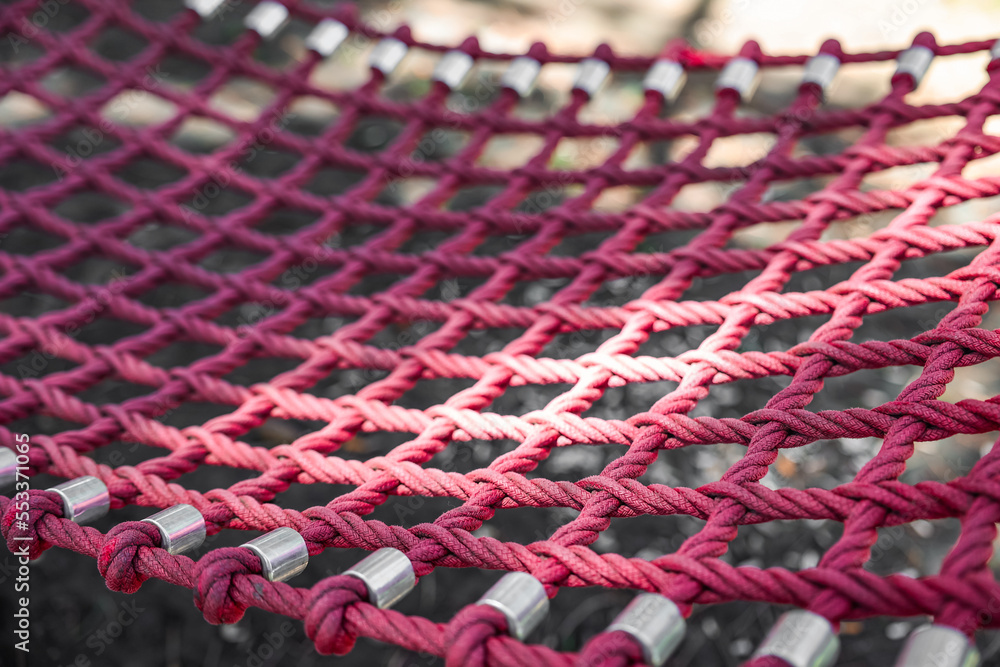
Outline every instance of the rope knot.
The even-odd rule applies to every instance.
[[[218,548],[205,555],[196,563],[194,572],[195,588],[194,603],[210,624],[231,624],[241,619],[248,605],[241,600],[252,598],[253,593],[248,590],[242,591],[246,595],[239,595],[241,585],[249,588],[252,584],[245,575],[261,575],[262,569],[259,558],[249,550],[239,547]]]
[[[63,517],[63,503],[59,495],[53,492],[40,490],[30,490],[26,499],[20,494],[15,495],[6,506],[0,524],[0,529],[12,554],[19,556],[25,556],[30,560],[34,560],[51,545],[45,542],[38,534],[38,524],[50,515],[59,518]]]
[[[109,590],[131,594],[137,591],[148,577],[137,571],[136,566],[141,549],[159,547],[161,543],[160,533],[154,525],[139,521],[122,522],[110,530],[107,534],[97,562],[99,572],[105,577]]]
[[[456,615],[448,625],[445,632],[445,645],[447,649],[445,656],[446,667],[484,667],[488,664],[486,644],[489,639],[506,633],[508,628],[506,617],[495,608],[484,605],[474,605],[464,609]]]
[[[619,631],[601,633],[588,642],[580,654],[576,664],[582,667],[626,667],[637,664],[644,664],[644,657],[641,648],[635,640],[625,632]]]
[[[351,651],[357,636],[345,627],[346,611],[352,605],[367,598],[367,590],[364,583],[356,577],[345,575],[326,578],[311,589],[308,601],[309,610],[305,619],[305,628],[307,636],[315,643],[317,651],[323,655],[344,655]]]

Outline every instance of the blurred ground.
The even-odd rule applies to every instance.
[[[839,36],[847,50],[904,47],[918,31],[931,26],[942,42],[996,36],[1000,7],[988,1],[906,0],[886,3],[850,0],[827,4],[772,0],[661,1],[561,0],[557,2],[420,0],[407,3],[362,3],[363,13],[381,29],[409,23],[419,38],[450,44],[476,33],[486,48],[520,53],[538,39],[557,52],[586,53],[603,41],[623,52],[653,54],[671,37],[684,36],[703,48],[732,53],[748,38],[757,38],[770,53],[814,53],[825,37]],[[319,658],[297,624],[253,609],[235,626],[209,627],[191,603],[190,593],[152,580],[134,597],[107,592],[89,558],[52,549],[33,566],[34,665],[191,666],[357,665],[430,666],[440,662],[363,640],[343,659]],[[730,667],[745,659],[781,610],[765,605],[739,603],[695,610],[685,644],[670,666]],[[809,521],[743,527],[726,560],[736,565],[811,567],[839,534],[839,525]],[[785,452],[765,482],[773,486],[830,487],[847,482],[876,451],[879,440],[825,442]],[[559,593],[537,640],[572,651],[604,627],[631,597],[630,592],[567,588]],[[934,573],[959,532],[956,520],[885,529],[870,567],[879,573],[902,572],[916,576]],[[594,546],[599,551],[651,559],[676,549],[700,524],[689,517],[644,517],[617,521]],[[500,574],[441,568],[426,578],[397,609],[443,622],[476,597]],[[844,624],[841,667],[882,666],[893,661],[902,639],[920,619],[878,619]],[[695,487],[715,480],[743,453],[736,445],[667,451],[642,479],[649,482]],[[916,369],[886,369],[830,380],[810,409],[869,407],[889,401],[915,376]],[[903,480],[950,479],[966,472],[997,434],[920,444]],[[717,386],[694,414],[738,417],[761,407],[788,379],[770,379]],[[956,100],[982,85],[984,57],[935,64],[915,100]],[[569,517],[562,511],[525,509],[501,512],[479,533],[526,544],[547,537]],[[855,339],[908,338],[935,325],[944,311],[938,306],[870,316]],[[596,472],[621,452],[612,447],[560,449],[535,473],[553,479],[578,479]],[[829,104],[855,107],[885,92],[891,64],[862,72],[846,67]],[[590,415],[622,419],[649,406],[672,387],[671,383],[653,383],[609,391]],[[616,80],[586,113],[611,124],[628,116],[641,99],[636,80]],[[1000,393],[997,363],[960,370],[944,399],[985,398]],[[252,82],[236,80],[211,101],[234,115],[254,117],[270,93]],[[821,318],[762,327],[745,349],[785,349],[805,339]],[[546,73],[524,113],[544,113],[561,104],[573,70],[556,67]],[[420,95],[434,59],[413,54],[386,93],[404,100]],[[352,87],[365,75],[363,57],[336,58],[318,69],[315,80],[331,86]],[[642,354],[674,356],[696,346],[710,332],[693,328],[652,337]],[[305,587],[358,561],[362,552],[332,550],[317,557],[295,584]],[[173,141],[186,149],[209,151],[227,141],[226,128],[198,123],[183,126]],[[961,252],[908,262],[896,278],[944,274],[966,264],[973,255]],[[537,408],[555,396],[545,387],[506,392],[491,409],[519,415]],[[27,97],[8,96],[0,101],[0,124],[11,126],[44,118],[47,112]],[[712,151],[717,164],[746,163],[768,148],[764,139],[740,137]],[[752,106],[765,113],[785,104],[796,75],[766,77]],[[482,163],[510,168],[534,148],[530,138],[514,138],[492,144]],[[694,77],[677,106],[678,115],[700,116],[710,102],[710,79]],[[246,475],[223,468],[205,468],[183,479],[187,487],[203,490],[228,486]],[[458,457],[451,448],[436,463],[464,471],[484,466],[504,451],[498,445]],[[357,437],[343,455],[364,458],[382,454],[400,440],[378,432]],[[169,111],[151,95],[132,101],[127,122],[139,126],[160,122]],[[331,489],[296,486],[275,502],[298,509],[329,502]],[[922,144],[955,130],[948,120],[897,130],[895,141]],[[798,275],[787,290],[820,289],[848,277],[850,266]],[[375,151],[386,146],[394,129],[372,120],[352,137],[353,147]],[[578,142],[558,151],[553,164],[581,167],[601,160],[596,146]],[[337,111],[308,99],[293,108],[302,127],[325,127]],[[707,209],[723,201],[729,192],[712,185],[683,195],[676,206]],[[279,61],[300,52],[305,26],[296,26],[261,56]],[[2,306],[14,315],[34,316],[58,305],[46,297],[28,295]],[[716,298],[733,289],[734,276],[700,281],[685,298]],[[997,205],[989,201],[972,203],[941,213],[940,225],[979,217]],[[626,280],[602,296],[606,304],[637,298],[654,280]],[[911,168],[872,176],[867,187],[897,187],[927,174]],[[737,242],[751,248],[771,243],[788,229],[769,226],[741,232]],[[641,151],[635,162],[658,165],[686,150],[682,141]],[[310,424],[255,431],[259,444],[274,445],[302,435]],[[856,137],[845,133],[803,143],[802,150],[825,153],[840,151]],[[331,397],[358,390],[359,378],[341,372],[316,390]],[[404,526],[432,520],[455,503],[433,499],[402,521]],[[549,298],[557,285],[542,282],[516,293],[508,303],[535,303]],[[557,356],[579,356],[602,342],[595,334],[566,343]],[[98,460],[139,460],[153,451],[121,448],[98,451]],[[21,187],[36,175],[0,167],[0,188]],[[865,235],[889,220],[875,219],[838,227],[832,234]],[[262,363],[231,379],[249,384],[284,369]],[[464,384],[440,382],[422,398],[426,405],[443,401]],[[96,524],[103,532],[119,521],[143,518],[149,510],[126,508]],[[252,167],[263,176],[282,168],[280,155],[264,153]],[[502,343],[479,335],[462,342],[471,353],[484,354]],[[20,425],[27,432],[50,433],[62,427],[53,420],[38,417]],[[72,213],[82,219],[109,215],[99,202],[80,202]],[[197,405],[170,414],[173,425],[201,423]],[[213,538],[203,549],[241,544],[248,536],[229,532]],[[134,621],[117,637],[105,642],[123,605]],[[176,63],[172,84],[197,77],[197,63]],[[979,633],[987,664],[999,654],[995,633]],[[168,241],[169,230],[151,227],[139,241],[151,247]],[[35,252],[31,240],[11,237],[3,248],[12,253]],[[0,555],[0,591],[8,595],[10,554]],[[625,191],[602,205],[624,208],[642,194]],[[342,323],[332,317],[300,335],[323,335]],[[155,184],[162,173],[137,171],[129,176],[138,184]],[[580,237],[560,248],[567,254],[580,254],[591,246]],[[178,350],[157,363],[182,366],[192,360]],[[315,184],[319,192],[344,189],[343,177]],[[205,39],[231,39],[220,26],[205,26]],[[50,84],[65,93],[81,83],[70,76]],[[372,516],[398,523],[392,502]],[[170,13],[176,2],[146,5],[143,11]],[[149,305],[168,306],[177,295],[165,292]],[[464,206],[479,205],[489,193],[470,193]],[[119,40],[102,45],[113,55],[128,47]],[[987,174],[996,165],[985,159],[970,168]],[[996,307],[983,327],[1000,328]],[[407,184],[395,194],[401,200],[416,196]],[[5,617],[12,601],[0,595],[0,615]],[[38,489],[57,481],[46,477],[32,481]],[[124,396],[111,393],[93,400],[120,401]],[[799,197],[804,193],[790,190],[774,196]],[[2,51],[5,63],[17,59]]]

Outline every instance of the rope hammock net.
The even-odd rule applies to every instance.
[[[0,188],[0,362],[0,439],[23,473],[0,500],[9,550],[35,558],[52,546],[90,556],[110,589],[134,594],[149,577],[189,589],[208,623],[235,623],[251,606],[301,621],[320,654],[346,654],[360,636],[443,658],[447,665],[623,665],[661,661],[656,648],[697,606],[750,601],[797,607],[802,641],[767,640],[746,665],[798,667],[796,650],[833,665],[839,624],[855,618],[924,616],[972,641],[977,630],[1000,627],[1000,590],[989,567],[1000,513],[1000,450],[988,447],[974,465],[949,481],[900,481],[917,443],[998,430],[1000,400],[943,399],[956,371],[1000,357],[1000,334],[982,325],[1000,280],[999,215],[940,225],[941,211],[1000,194],[1000,176],[963,176],[967,166],[1000,152],[1000,140],[983,129],[1000,107],[1000,53],[990,41],[940,45],[927,32],[893,52],[849,53],[830,40],[815,54],[770,57],[752,42],[735,55],[706,54],[677,41],[652,57],[622,57],[604,45],[588,57],[555,56],[538,43],[521,57],[484,51],[474,38],[454,47],[419,42],[404,27],[389,34],[361,22],[350,8],[262,2],[228,43],[211,44],[195,36],[213,18],[207,1],[154,21],[125,3],[76,0],[87,16],[70,30],[23,32],[38,3],[18,2],[0,11],[0,33],[21,35],[35,56],[3,68],[0,96],[27,95],[48,110],[36,122],[0,127],[0,165],[46,164],[47,178]],[[377,604],[378,586],[354,574],[336,574],[304,588],[269,571],[282,557],[235,546],[204,549],[198,558],[171,551],[158,524],[120,520],[104,532],[86,524],[61,494],[26,483],[42,473],[66,480],[95,476],[107,493],[110,520],[126,506],[196,508],[209,533],[289,529],[314,559],[329,549],[399,550],[419,581],[438,567],[527,573],[514,599],[525,600],[539,581],[548,599],[570,586],[657,593],[659,631],[636,619],[592,636],[574,653],[535,643],[516,627],[530,613],[472,601],[451,618],[432,620]],[[726,556],[743,525],[810,519],[841,524],[839,535],[811,567],[734,565]],[[803,489],[763,482],[783,452],[839,439],[878,438],[874,454],[849,483]],[[961,532],[935,575],[879,574],[868,566],[880,529],[960,518]],[[609,525],[641,516],[691,516],[700,526],[669,552],[649,559],[594,548]],[[827,379],[907,366],[914,377],[892,401],[838,410],[809,409]],[[922,105],[908,103],[930,61],[977,52],[987,64],[985,86],[965,99]],[[649,480],[650,467],[682,448],[711,450],[729,443],[742,452],[716,481],[693,488]],[[833,109],[823,99],[838,66],[860,68],[893,63],[883,99],[859,108]],[[714,387],[780,375],[783,387],[739,419],[695,414]],[[647,77],[635,116],[609,127],[583,115],[607,76]],[[530,543],[502,540],[482,531],[494,517],[524,508],[562,508],[572,514]],[[310,79],[334,48],[374,44],[367,80],[350,89],[321,88]],[[575,66],[578,76],[560,109],[538,118],[517,111],[540,67]],[[855,334],[872,315],[935,303],[937,316],[909,339],[863,339]],[[401,56],[419,51],[441,61],[424,93],[404,102],[383,95],[388,76]],[[316,28],[299,60],[283,70],[254,57],[287,15]],[[747,112],[756,70],[805,72],[791,102],[773,113]],[[173,106],[170,116],[144,128],[107,121],[107,106],[130,91],[151,91]],[[267,85],[275,94],[256,118],[235,118],[208,102],[236,77]],[[549,480],[543,466],[558,450],[596,447],[615,452],[608,465],[572,479]],[[717,141],[759,133],[772,138],[765,156],[742,166],[711,166],[705,159]],[[690,119],[670,115],[684,72],[718,81],[711,110]],[[669,387],[622,420],[593,416],[602,397],[638,383]],[[282,115],[305,95],[336,106],[338,117],[313,137],[294,131]],[[551,160],[561,140],[604,137],[614,146],[598,165],[557,168]],[[473,65],[505,72],[478,108],[457,112],[450,101]],[[479,159],[493,139],[530,134],[538,150],[511,169],[484,166]],[[958,130],[929,145],[894,145],[892,130],[920,120],[958,117]],[[212,122],[233,137],[215,151],[187,151],[171,139],[191,119]],[[89,45],[110,25],[141,37],[145,44],[125,61],[108,61]],[[347,140],[372,116],[392,120],[400,128],[383,151],[362,151]],[[972,261],[939,275],[899,276],[906,262],[969,248]],[[819,321],[797,344],[764,350],[748,342],[773,324]],[[690,139],[687,155],[638,169],[627,162],[638,146]],[[171,56],[200,62],[207,70],[195,86],[183,87],[151,75]],[[415,499],[453,500],[434,521],[402,527],[391,510]],[[643,344],[661,334],[694,327],[709,331],[682,353],[647,355]],[[46,77],[70,67],[101,80],[80,95],[60,96],[45,86]],[[461,133],[465,142],[444,160],[414,159],[415,150],[437,130]],[[708,211],[671,206],[686,186],[726,187],[726,200]],[[930,175],[892,190],[869,187],[872,174],[911,165],[931,165]],[[853,129],[858,139],[837,154],[800,154],[802,139]],[[493,409],[505,393],[551,385],[548,402],[520,412]],[[244,472],[229,488],[194,491],[184,477],[207,467]],[[265,149],[295,156],[282,174],[258,176],[246,156]],[[318,194],[308,184],[329,168],[361,173],[342,193]],[[281,494],[303,484],[326,489],[322,503],[298,511],[281,506]],[[734,243],[741,231],[784,222],[792,231],[757,248]],[[55,139],[77,127],[89,132],[97,149],[69,159]],[[99,463],[100,450],[136,442],[149,454],[129,465]],[[154,186],[137,187],[128,176],[150,159],[177,176]],[[260,428],[286,422],[311,426],[274,446],[256,445]],[[356,437],[380,432],[397,438],[377,457],[351,454]],[[603,194],[621,186],[643,190],[640,200],[614,211],[597,204]],[[238,383],[230,374],[265,358],[285,364],[269,376]],[[94,259],[124,269],[109,279],[87,282],[73,267]],[[847,278],[805,290],[796,275],[845,266]],[[167,417],[189,403],[216,407],[210,417],[175,426]],[[694,284],[721,276],[729,294],[714,299],[686,297]],[[387,199],[384,192],[413,178],[431,183],[421,197]],[[463,451],[491,451],[491,462],[460,472],[450,458]],[[155,363],[156,353],[175,345],[200,352],[183,365]],[[60,205],[83,197],[114,203],[88,218]],[[152,246],[137,240],[150,225],[180,233],[182,240]],[[252,256],[235,271],[214,270],[206,260],[219,253]],[[355,377],[353,390],[330,395],[315,389],[331,375]],[[458,388],[444,400],[419,405],[428,386],[446,380]],[[846,238],[833,231],[884,214],[888,223]],[[13,304],[30,292],[55,305],[25,316]],[[492,187],[483,204],[462,208],[455,200],[470,187]],[[624,279],[644,288],[616,302],[605,286]],[[820,184],[785,200],[771,194],[786,183]],[[90,390],[112,382],[130,388],[117,401]],[[20,428],[42,414],[60,426],[45,433]],[[525,298],[523,287],[560,285],[541,299]],[[509,336],[491,351],[478,336],[503,330]],[[679,233],[684,242],[649,246],[648,240]],[[576,347],[559,342],[585,334],[599,342]],[[233,192],[243,200],[221,212],[213,208]],[[109,323],[100,342],[86,335],[89,326]],[[342,325],[321,331],[309,326],[330,317]]]

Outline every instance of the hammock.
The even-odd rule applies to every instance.
[[[0,313],[0,464],[2,532],[12,553],[34,558],[54,546],[94,558],[109,589],[135,594],[149,577],[189,589],[209,624],[235,623],[250,606],[301,621],[320,654],[346,654],[360,636],[444,658],[447,665],[659,665],[681,642],[693,606],[751,601],[791,606],[746,664],[759,667],[835,664],[840,622],[877,616],[930,617],[932,625],[911,636],[900,664],[917,665],[916,654],[940,649],[944,665],[972,664],[976,631],[1000,626],[1000,590],[989,567],[1000,509],[1000,449],[988,449],[972,467],[950,481],[900,481],[917,443],[998,430],[1000,400],[943,397],[957,371],[1000,356],[1000,334],[981,325],[1000,281],[999,214],[942,225],[947,209],[1000,194],[1000,176],[962,176],[967,166],[1000,151],[983,124],[1000,110],[1000,50],[987,41],[939,46],[927,32],[899,50],[851,54],[830,40],[815,54],[771,57],[752,41],[734,56],[703,52],[677,41],[652,57],[624,57],[603,46],[586,58],[552,54],[541,43],[519,56],[487,52],[472,38],[455,47],[423,43],[403,27],[389,34],[359,20],[350,8],[322,9],[297,1],[259,3],[230,41],[214,44],[195,35],[234,7],[203,0],[172,16],[150,17],[125,3],[75,0],[87,15],[69,30],[47,30],[35,2],[8,4],[0,13],[0,30],[30,55],[3,68],[0,93],[45,107],[35,120],[0,125],[0,166],[42,165],[46,177],[8,180],[0,195],[0,294],[7,305],[31,293],[48,299],[32,316],[6,305]],[[616,622],[571,653],[530,641],[550,598],[566,586],[632,590],[638,597]],[[810,567],[734,565],[725,557],[741,526],[808,519],[839,523],[843,532]],[[933,576],[876,573],[868,566],[880,529],[948,518],[961,519],[961,534]],[[878,438],[877,451],[850,483],[824,488],[764,483],[782,453],[830,440]],[[516,572],[442,623],[392,610],[390,604],[438,567]],[[613,522],[644,515],[693,517],[702,527],[665,556],[628,558],[593,546]],[[826,379],[897,366],[914,368],[914,378],[893,401],[841,410],[809,410]],[[923,105],[907,103],[933,60],[978,53],[987,64],[988,83],[966,99]],[[649,467],[678,448],[719,448],[728,442],[744,452],[715,482],[691,488],[648,481]],[[861,108],[835,109],[823,101],[840,67],[872,67],[893,62],[885,97]],[[784,387],[740,419],[693,414],[713,387],[781,375]],[[588,121],[584,112],[608,78],[632,76],[645,83],[635,116],[611,126]],[[523,508],[563,508],[573,515],[527,545],[482,533],[494,517]],[[541,118],[517,111],[540,70],[555,64],[575,66],[576,77],[563,107]],[[856,332],[871,315],[937,303],[936,318],[908,339],[859,339]],[[425,94],[404,102],[382,94],[396,64],[416,51],[438,59]],[[370,44],[370,76],[356,88],[329,90],[310,77],[339,48],[360,57]],[[613,447],[612,462],[582,478],[549,480],[538,471],[555,451]],[[379,557],[303,588],[291,576],[330,548],[361,548]],[[237,77],[265,85],[275,93],[255,117],[237,117],[208,102]],[[759,74],[798,71],[802,78],[791,102],[773,113],[752,112],[748,102]],[[602,396],[636,384],[675,383],[625,420],[592,417]],[[718,166],[705,161],[715,143],[758,133],[772,138],[770,149],[742,166]],[[687,73],[716,80],[712,108],[690,120],[670,115]],[[256,57],[291,21],[310,26],[299,59],[282,69]],[[493,140],[512,134],[537,138],[537,152],[509,170],[479,160]],[[959,130],[930,145],[896,145],[889,133],[916,121],[960,117]],[[613,148],[594,165],[552,166],[560,141],[605,138]],[[751,343],[770,326],[808,317],[821,322],[802,342],[779,350]],[[337,118],[310,137],[289,119],[290,105],[304,97],[337,107]],[[404,527],[370,515],[444,498],[456,501],[433,522]],[[967,248],[973,261],[940,275],[897,276],[905,263]],[[154,95],[173,106],[170,116],[140,128],[113,117],[132,114],[131,95]],[[627,159],[642,146],[684,138],[694,147],[665,163],[631,168]],[[678,354],[645,353],[643,344],[661,334],[701,326],[711,332]],[[217,149],[181,148],[173,137],[197,120],[232,136]],[[177,480],[206,466],[245,473],[227,487],[200,493]],[[109,26],[141,38],[142,47],[114,61],[91,46]],[[554,385],[561,391],[527,411],[490,409],[504,393]],[[262,532],[248,547],[207,548],[196,560],[182,552],[201,543],[201,532]],[[455,111],[454,96],[479,66],[502,72],[492,85],[479,82],[482,106]],[[672,205],[686,187],[727,187],[726,201],[705,211]],[[355,131],[376,116],[399,127],[382,151],[357,146]],[[280,494],[303,485],[329,485],[325,503],[300,511],[281,507]],[[860,138],[835,154],[800,154],[800,140],[851,130]],[[872,175],[911,165],[930,165],[929,175],[890,190],[870,187]],[[150,521],[121,521],[105,532],[84,524],[128,506],[169,511]],[[75,95],[57,95],[45,81],[69,68],[101,81]],[[159,69],[172,57],[203,64],[205,74],[191,86],[175,84]],[[341,193],[319,192],[309,184],[328,169],[359,174]],[[395,434],[394,445],[377,455],[352,455],[359,434]],[[256,174],[252,156],[275,150],[293,157],[279,175]],[[598,204],[603,194],[623,186],[642,189],[642,198],[616,209]],[[721,276],[729,293],[716,299],[685,297],[695,283]],[[413,408],[433,381],[464,382],[445,400]],[[735,240],[772,222],[792,229],[753,248]],[[192,403],[219,409],[182,427],[169,425],[172,412]],[[260,428],[308,423],[304,433],[261,446]],[[795,276],[838,267],[847,278],[806,289]],[[331,376],[354,378],[353,389],[332,396],[314,389]],[[435,130],[464,135],[461,146],[439,160],[427,156],[446,141]],[[453,457],[493,451],[489,465],[461,472]],[[153,187],[131,182],[150,160],[165,176]],[[267,377],[231,378],[261,360],[279,360]],[[155,362],[172,345],[192,355],[183,366]],[[17,428],[39,414],[59,426],[45,434]],[[122,269],[95,280],[78,266],[93,261]],[[104,450],[135,452],[151,452],[133,464],[97,455]],[[143,243],[150,228],[177,232],[174,243]],[[606,285],[623,281],[643,288],[615,301]],[[71,481],[53,491],[32,484],[42,473]],[[459,205],[473,188],[493,188],[483,204]],[[211,262],[219,255],[248,258],[234,271]],[[484,341],[501,330],[513,334],[491,351]],[[774,194],[789,183],[809,186],[789,198]],[[430,185],[419,197],[407,188],[418,178]],[[102,382],[126,387],[108,401]],[[104,322],[102,341],[87,334]]]

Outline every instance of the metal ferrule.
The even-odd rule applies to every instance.
[[[324,19],[310,32],[305,41],[306,48],[325,58],[333,55],[349,35],[349,30],[345,24],[333,19]]]
[[[658,60],[652,66],[643,80],[643,90],[658,92],[668,103],[676,100],[686,82],[687,76],[684,68],[679,62],[668,60]]]
[[[825,618],[817,614],[803,610],[795,610],[783,614],[772,628],[760,646],[754,654],[754,658],[773,656],[783,659],[793,667],[832,667],[839,653],[839,638],[830,622]]]
[[[522,97],[526,97],[531,93],[541,68],[541,64],[538,60],[525,56],[513,59],[501,77],[501,86],[512,90]]]
[[[979,652],[963,633],[951,627],[940,625],[924,625],[913,632],[908,638],[896,662],[896,667],[978,667],[980,660]]]
[[[408,47],[401,41],[395,38],[383,38],[375,47],[371,53],[370,58],[370,66],[375,69],[381,72],[387,77],[393,73],[407,53]]]
[[[208,20],[213,18],[228,0],[185,0],[185,6],[199,14],[203,20]]]
[[[512,572],[505,575],[478,600],[476,604],[491,606],[503,613],[508,622],[508,632],[514,637],[522,641],[537,627],[548,612],[549,602],[543,585],[531,575],[523,572]]]
[[[462,85],[472,68],[474,61],[470,55],[462,51],[453,50],[446,53],[437,64],[432,75],[433,79],[442,83],[450,89],[454,90]]]
[[[910,75],[913,79],[913,84],[914,88],[919,86],[929,67],[934,57],[934,53],[930,48],[923,46],[913,46],[900,53],[897,59],[897,67],[895,75]]]
[[[802,84],[815,84],[825,93],[834,79],[841,65],[839,58],[832,54],[826,53],[822,53],[813,56],[808,60],[804,70]]]
[[[1000,39],[998,39],[992,46],[990,50],[990,57],[991,61],[1000,59]]]
[[[607,79],[610,73],[610,66],[606,61],[594,58],[587,58],[580,62],[573,87],[575,90],[579,90],[591,97],[596,94]]]
[[[103,482],[94,476],[83,476],[63,483],[48,489],[48,491],[55,492],[62,498],[65,517],[79,524],[86,524],[106,515],[110,508],[110,497],[107,488]]]
[[[304,540],[298,532],[288,527],[280,527],[250,541],[241,546],[254,552],[261,560],[264,577],[273,582],[279,582],[284,581],[302,572],[308,564],[308,551]]]
[[[265,0],[253,8],[245,17],[244,24],[247,28],[254,31],[263,39],[268,40],[274,37],[289,21],[289,12],[285,6],[277,2]]]
[[[645,661],[654,667],[661,666],[677,648],[683,639],[686,631],[686,623],[677,605],[669,599],[661,595],[650,593],[644,593],[637,596],[615,619],[607,628],[606,632],[623,631],[633,637],[642,647]]]
[[[14,451],[5,447],[0,447],[0,491],[5,491],[14,487],[17,475],[17,457]]]
[[[204,542],[206,535],[206,525],[202,514],[190,504],[177,504],[142,520],[153,525],[158,528],[161,536],[161,547],[173,555],[198,548]]]
[[[395,604],[415,587],[415,576],[410,559],[399,550],[386,547],[375,551],[348,570],[343,574],[360,579],[367,586],[369,602],[381,609],[389,608]]]
[[[715,86],[717,91],[730,90],[735,91],[744,102],[751,99],[759,82],[759,66],[753,59],[738,57],[729,61],[722,70]]]

